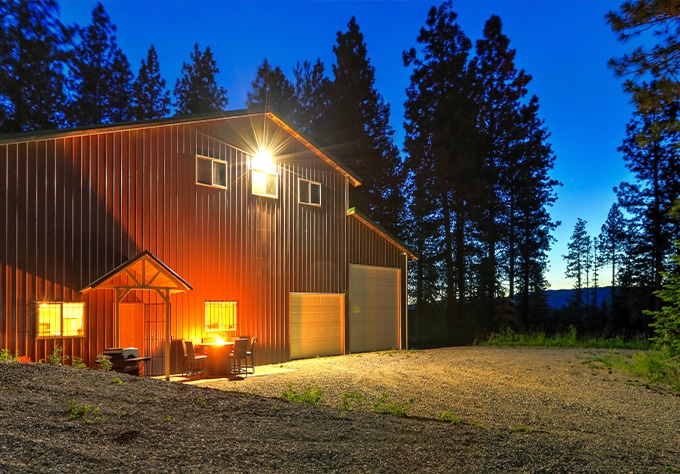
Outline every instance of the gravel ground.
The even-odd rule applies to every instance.
[[[186,384],[66,367],[0,362],[0,473],[59,472],[385,472],[468,472],[643,473],[680,471],[680,397],[667,391],[650,389],[624,374],[592,367],[599,351],[463,347],[431,350],[375,353],[297,361],[257,369],[258,375],[243,380],[203,379]],[[323,401],[315,406],[281,400],[281,392],[291,388],[299,393],[309,389],[323,389]],[[374,414],[372,410],[380,400],[407,408],[407,417]],[[440,413],[447,413],[456,423],[439,421]]]

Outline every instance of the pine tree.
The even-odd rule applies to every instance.
[[[405,106],[405,130],[406,167],[412,180],[415,191],[411,208],[415,214],[414,219],[418,226],[423,216],[429,214],[423,211],[436,202],[436,212],[431,213],[434,222],[424,230],[436,229],[442,243],[431,250],[434,254],[428,255],[429,264],[438,267],[444,281],[445,297],[450,331],[455,320],[463,316],[468,291],[471,226],[474,210],[472,204],[478,187],[481,166],[480,135],[476,128],[477,109],[472,92],[472,76],[468,68],[468,57],[472,44],[456,22],[457,15],[452,9],[452,2],[448,1],[429,10],[425,26],[421,30],[416,41],[422,46],[419,52],[414,48],[404,53],[404,65],[413,68]],[[411,238],[417,249],[431,240],[429,236],[416,228]]]
[[[295,91],[293,86],[279,67],[277,66],[273,68],[265,58],[262,64],[258,69],[256,78],[252,83],[252,91],[247,93],[247,99],[246,104],[249,109],[267,110],[270,109],[287,120],[294,113],[295,95]]]
[[[190,57],[191,63],[183,63],[181,78],[177,79],[174,92],[176,100],[177,115],[201,114],[222,111],[226,106],[228,102],[226,89],[217,85],[216,78],[219,70],[209,47],[202,53],[196,43]]]
[[[332,48],[337,58],[333,68],[334,80],[330,88],[330,110],[324,121],[327,136],[331,137],[330,152],[357,173],[361,179],[363,185],[350,191],[350,204],[368,211],[372,218],[387,228],[396,229],[397,214],[402,207],[399,151],[394,142],[394,131],[390,124],[390,109],[375,87],[375,70],[368,57],[366,44],[355,18],[353,16],[348,24],[348,32],[337,32],[337,44]]]
[[[680,230],[677,222],[668,216],[674,200],[680,195],[680,163],[677,146],[680,136],[674,129],[662,124],[677,119],[674,113],[667,108],[658,113],[644,112],[636,112],[627,127],[627,135],[619,149],[623,155],[626,166],[635,177],[635,183],[622,183],[616,189],[619,204],[636,222],[634,241],[631,249],[629,277],[647,289],[650,306],[644,304],[643,309],[659,310],[661,302],[657,299],[652,299],[651,293],[660,290],[662,282],[661,272],[668,271],[667,258],[672,250],[672,242],[680,237]]]
[[[132,113],[133,117],[137,120],[146,120],[159,118],[167,116],[170,111],[169,107],[171,102],[169,92],[166,87],[166,81],[162,78],[158,61],[158,57],[154,45],[149,48],[146,60],[142,60],[140,69],[132,88],[132,98],[133,102]]]
[[[680,354],[680,275],[677,271],[680,266],[680,255],[677,254],[670,256],[675,265],[676,272],[663,272],[662,275],[666,281],[663,287],[654,294],[665,303],[659,310],[653,311],[646,311],[647,315],[653,317],[654,321],[650,325],[654,331],[655,336],[650,339],[658,348],[669,351],[671,356],[675,356]],[[680,244],[676,243],[676,251],[680,249]]]
[[[587,283],[591,248],[591,239],[586,230],[586,221],[580,218],[578,218],[572,235],[568,244],[568,254],[562,256],[565,260],[567,264],[565,275],[566,277],[574,280],[573,293],[571,301],[572,306],[575,310],[576,314],[579,318],[583,316],[584,291],[587,287]]]
[[[501,19],[494,15],[485,23],[483,39],[476,42],[477,57],[473,59],[471,66],[476,75],[475,95],[479,106],[478,128],[485,136],[484,184],[483,209],[483,217],[480,221],[481,239],[483,243],[485,260],[489,269],[487,277],[481,279],[480,293],[492,301],[496,296],[501,294],[500,287],[501,272],[497,260],[503,247],[507,248],[507,243],[501,242],[507,234],[509,193],[507,187],[511,178],[507,176],[513,157],[513,145],[517,140],[513,133],[515,124],[519,121],[520,101],[527,93],[526,87],[532,77],[516,69],[514,64],[515,50],[509,48],[509,39],[502,34]],[[509,269],[513,263],[506,260],[500,264],[504,268]],[[514,280],[510,279],[510,295],[514,294]]]
[[[63,124],[66,98],[65,69],[70,49],[69,44],[73,29],[65,27],[59,20],[59,8],[55,0],[5,0],[0,3],[0,130],[14,132],[55,128]]]
[[[634,48],[632,52],[610,60],[610,65],[619,77],[626,77],[624,87],[632,96],[639,110],[643,112],[665,106],[676,102],[680,95],[680,11],[676,0],[629,0],[622,4],[619,11],[611,11],[606,15],[607,21],[620,42],[626,43],[643,35],[653,37],[655,41]],[[658,94],[646,95],[644,82],[652,78],[657,82]]]
[[[548,261],[547,253],[554,239],[550,233],[561,223],[552,221],[548,209],[557,199],[555,188],[562,184],[549,176],[554,164],[555,158],[550,146],[547,142],[549,135],[538,115],[538,99],[534,95],[528,103],[522,106],[513,133],[516,137],[501,182],[506,195],[505,200],[507,211],[507,234],[503,236],[507,251],[508,279],[510,283],[511,295],[519,294],[517,313],[524,325],[539,326],[547,310],[545,291],[548,285],[545,275]]]
[[[602,259],[601,266],[607,266],[611,267],[611,301],[609,319],[610,317],[610,327],[617,327],[616,316],[616,303],[617,271],[622,260],[623,256],[624,243],[626,234],[626,222],[618,204],[614,203],[609,210],[607,218],[605,222],[602,226],[598,242],[600,248],[599,253]]]
[[[308,61],[297,63],[294,69],[294,84],[296,103],[292,118],[292,122],[299,130],[317,138],[321,145],[329,145],[320,132],[323,121],[328,117],[330,80],[325,75],[325,69],[323,63],[318,59],[313,65]]]
[[[131,118],[130,110],[132,77],[127,59],[117,44],[115,35],[116,27],[112,23],[102,4],[98,3],[92,11],[92,23],[85,28],[79,30],[80,42],[75,46],[73,67],[71,73],[71,89],[74,95],[70,108],[69,121],[71,125],[87,125],[120,122]]]

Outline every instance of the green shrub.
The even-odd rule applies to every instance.
[[[73,367],[80,368],[86,368],[86,366],[82,358],[75,356],[74,355],[71,359],[71,364]]]
[[[16,357],[9,352],[8,350],[3,348],[4,349],[0,349],[0,360],[9,361],[16,361]]]
[[[105,371],[109,371],[112,369],[113,365],[111,361],[111,356],[100,354],[99,353],[96,357],[96,363],[101,369]]]
[[[47,362],[51,365],[63,365],[65,360],[68,360],[69,356],[64,355],[64,350],[63,346],[55,345],[51,354],[47,356]]]

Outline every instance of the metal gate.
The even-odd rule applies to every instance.
[[[164,350],[165,334],[165,321],[166,305],[163,303],[156,303],[152,304],[145,304],[144,345],[144,354],[152,358],[146,365],[144,369],[145,375],[163,375],[165,366],[165,354]]]

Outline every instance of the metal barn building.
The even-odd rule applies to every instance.
[[[134,346],[151,359],[146,373],[168,375],[176,372],[183,356],[181,340],[192,340],[195,344],[243,335],[258,337],[258,364],[276,363],[298,358],[407,347],[407,265],[415,257],[405,246],[348,203],[349,186],[359,186],[359,178],[338,161],[315,146],[272,113],[251,114],[239,110],[218,116],[171,119],[0,137],[0,348],[35,360],[44,359],[58,346],[91,366],[105,348]]]

